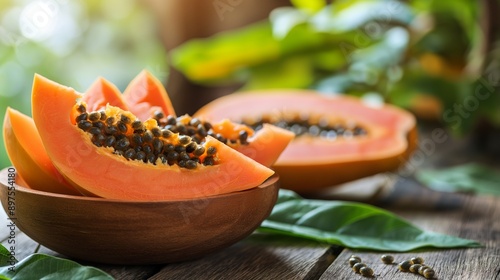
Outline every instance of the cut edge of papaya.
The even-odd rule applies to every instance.
[[[175,116],[176,114],[167,92],[162,83],[147,70],[142,70],[129,84],[123,94],[125,102],[130,110],[130,112],[143,121],[151,118],[153,113],[160,108],[164,115],[171,115]]]
[[[240,131],[246,131],[249,136],[247,144],[235,143],[237,144],[227,143],[230,147],[240,152],[258,162],[268,167],[272,166],[278,159],[280,155],[294,138],[295,134],[289,131],[270,124],[265,124],[262,129],[256,132],[248,126],[241,124],[232,122],[228,119],[224,119],[218,122],[212,123],[212,128],[215,132],[236,140]]]
[[[128,107],[120,91],[114,84],[102,77],[98,77],[89,88],[82,97],[82,101],[87,102],[88,110],[93,111],[97,111],[106,107],[107,104],[121,108],[124,110],[128,110]]]
[[[269,167],[273,166],[290,142],[295,138],[295,134],[285,129],[280,128],[274,125],[264,124],[262,129],[256,132],[254,136],[250,139],[251,145],[239,145],[235,147],[231,146],[233,148],[247,156],[264,165]]]
[[[81,195],[74,187],[70,185],[58,171],[52,163],[45,150],[38,132],[32,119],[16,110],[8,107],[5,115],[3,128],[4,136],[4,141],[8,155],[22,181],[31,188],[44,191],[62,194]]]

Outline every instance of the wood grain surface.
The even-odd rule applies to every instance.
[[[348,258],[353,254],[361,257],[363,261],[375,271],[376,279],[426,279],[419,275],[399,271],[397,264],[391,265],[383,264],[380,259],[382,254],[390,254],[394,256],[396,263],[418,256],[424,258],[426,264],[434,268],[436,275],[435,279],[500,279],[500,199],[486,196],[457,196],[455,201],[446,197],[445,201],[453,201],[453,207],[441,209],[432,210],[427,207],[414,209],[414,205],[405,208],[399,207],[391,210],[424,229],[476,240],[483,244],[484,248],[460,249],[424,249],[406,253],[376,252],[344,250],[325,272],[320,279],[367,279],[353,272],[347,262]],[[434,206],[439,207],[439,203]]]
[[[387,208],[424,229],[477,240],[483,244],[484,248],[441,250],[431,249],[405,253],[356,251],[330,246],[326,244],[292,238],[261,234],[256,234],[224,250],[193,261],[173,264],[152,266],[117,266],[86,263],[81,264],[98,266],[118,279],[366,279],[360,275],[353,272],[347,262],[348,258],[353,254],[360,256],[364,262],[375,270],[376,279],[425,279],[420,275],[400,272],[395,265],[385,265],[379,259],[383,253],[393,254],[396,263],[415,256],[423,257],[426,264],[434,268],[438,279],[500,279],[500,198],[496,197],[433,193],[425,190],[431,198],[427,204],[414,200],[415,203],[401,204],[396,202]],[[22,233],[16,232],[16,256],[20,259],[36,251],[38,244]],[[7,230],[1,230],[2,243],[6,246]],[[39,252],[61,256],[41,246]],[[405,191],[396,187],[394,191],[399,192]],[[399,201],[406,201],[400,194]],[[412,191],[406,194],[413,197]]]

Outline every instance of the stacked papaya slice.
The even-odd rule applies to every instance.
[[[225,120],[211,122],[186,115],[177,117],[166,92],[161,83],[147,71],[142,71],[129,85],[123,94],[110,82],[100,78],[83,94],[38,75],[34,77],[32,96],[32,113],[33,119],[11,108],[7,110],[4,123],[4,140],[9,157],[26,186],[35,189],[56,193],[77,195],[81,194],[113,199],[149,201],[187,199],[211,196],[255,188],[275,173],[270,167],[294,137],[293,133],[269,124],[257,132],[248,126]]]
[[[32,95],[32,119],[11,108],[7,110],[4,125],[4,140],[10,158],[25,185],[40,190],[65,194],[98,196],[107,198],[137,200],[161,200],[195,198],[228,193],[256,187],[275,172],[279,174],[281,186],[305,194],[315,192],[324,188],[382,172],[393,171],[405,164],[417,146],[416,120],[410,113],[387,104],[370,105],[357,98],[344,96],[324,96],[309,90],[276,90],[236,93],[216,100],[205,106],[192,116],[177,116],[166,91],[160,82],[147,71],[143,71],[128,85],[123,94],[110,82],[100,78],[83,94],[38,75],[34,79]]]

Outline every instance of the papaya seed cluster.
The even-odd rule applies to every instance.
[[[426,278],[427,279],[431,279],[435,278],[435,272],[432,267],[428,266],[429,265],[424,264],[424,259],[420,257],[415,257],[410,259],[399,263],[398,266],[399,270],[403,272],[410,272],[415,274],[419,274]]]
[[[350,124],[337,122],[333,123],[325,118],[316,118],[306,115],[298,115],[286,116],[282,115],[278,116],[274,115],[264,115],[256,119],[246,120],[242,122],[255,130],[260,130],[265,122],[288,130],[292,132],[297,136],[309,135],[315,137],[321,137],[333,140],[340,138],[349,138],[362,136],[367,134],[366,129],[356,124]]]
[[[128,160],[137,160],[155,165],[160,162],[164,164],[173,165],[177,165],[182,168],[193,169],[197,168],[199,164],[208,166],[217,164],[217,149],[212,146],[205,148],[201,139],[197,142],[191,136],[179,134],[167,128],[155,127],[149,129],[145,127],[144,123],[137,119],[132,121],[128,116],[121,114],[114,116],[107,116],[104,110],[91,112],[87,112],[85,105],[81,104],[77,106],[78,115],[75,120],[78,127],[92,136],[91,140],[94,145],[98,147],[109,147],[113,148],[113,153],[117,155],[122,156]],[[172,140],[177,138],[177,142]]]
[[[355,255],[353,255],[348,259],[349,264],[355,273],[358,273],[365,277],[373,277],[374,273],[373,269],[368,266],[364,263],[362,262],[361,258]]]
[[[171,115],[165,116],[162,111],[155,111],[151,117],[157,121],[159,127],[170,130],[170,131],[184,135],[190,136],[193,141],[199,144],[204,141],[205,138],[208,134],[226,145],[231,144],[237,144],[248,145],[248,132],[242,129],[239,133],[238,138],[234,139],[228,139],[219,133],[214,132],[212,125],[210,122],[203,121],[197,118],[194,118],[187,115],[183,116],[177,118]]]
[[[403,261],[397,264],[398,268],[401,272],[410,272],[415,274],[419,274],[427,279],[435,279],[435,271],[429,266],[424,263],[424,259],[421,257],[415,257]],[[362,261],[360,257],[355,255],[353,255],[348,259],[348,263],[355,273],[358,273],[366,277],[370,277],[370,278],[374,276],[374,271],[364,263]],[[390,255],[381,255],[381,261],[385,264],[389,265],[394,264],[394,257]]]

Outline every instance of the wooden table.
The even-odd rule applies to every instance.
[[[254,234],[244,240],[224,250],[194,261],[156,266],[115,266],[85,263],[81,264],[97,266],[118,279],[313,279],[367,279],[352,271],[347,262],[348,258],[354,253],[373,268],[377,279],[425,279],[421,276],[398,271],[397,266],[381,264],[380,257],[383,252],[355,251],[327,244],[293,238]],[[500,197],[480,196],[434,192],[420,185],[411,178],[399,177],[391,188],[386,188],[369,202],[394,212],[424,229],[476,240],[484,244],[484,248],[440,250],[432,249],[406,253],[391,253],[397,262],[419,255],[425,259],[425,263],[433,267],[436,272],[437,279],[500,279]],[[472,152],[464,152],[465,141],[441,145],[437,151],[426,159],[425,166],[446,165],[472,160],[497,164]],[[19,231],[16,236],[17,246],[16,256],[21,259],[35,251],[39,245]],[[0,236],[5,246],[8,233],[7,226],[2,226],[0,232]],[[46,248],[40,247],[38,252],[59,255]]]

